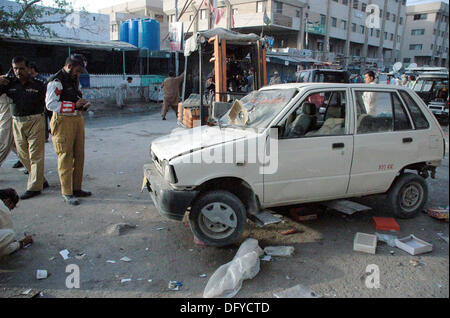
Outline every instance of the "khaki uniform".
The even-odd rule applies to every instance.
[[[8,156],[11,150],[12,150],[16,153],[14,140],[12,126],[12,118],[10,110],[10,104],[12,104],[12,100],[4,94],[5,95],[0,96],[0,167]]]
[[[19,242],[15,240],[15,233],[13,229],[13,224],[11,218],[7,213],[0,209],[0,258],[8,255],[18,250],[20,246]]]
[[[55,113],[50,123],[52,138],[56,154],[58,155],[58,170],[61,186],[61,191],[63,195],[73,195],[73,191],[81,190],[84,166],[84,154],[85,140],[84,119],[82,115],[80,114],[73,116]]]
[[[184,78],[184,74],[179,75],[181,76],[175,77],[170,77],[165,79],[161,87],[164,88],[164,98],[162,110],[161,114],[163,118],[165,118],[170,106],[174,110],[177,115],[178,111],[178,104],[180,96],[179,95],[180,84],[181,84]]]
[[[44,175],[45,145],[45,118],[43,114],[29,116],[13,117],[13,126],[14,138],[18,156],[20,160],[29,173],[27,188],[28,191],[43,191],[43,184],[45,180]]]

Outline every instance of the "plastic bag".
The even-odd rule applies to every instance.
[[[282,256],[280,257],[287,256],[292,256],[292,255],[294,251],[294,247],[288,246],[269,246],[264,249],[265,254],[272,256]]]
[[[263,253],[262,249],[258,246],[258,241],[254,239],[246,239],[241,245],[238,251],[232,261],[219,267],[210,278],[205,288],[203,296],[205,298],[229,298],[233,297],[238,293],[242,286],[242,282],[247,279],[252,279],[257,275],[260,269],[260,257]]]
[[[378,240],[386,243],[391,247],[396,247],[396,242],[394,241],[398,238],[396,236],[385,234],[381,234],[376,232],[375,234],[376,234]]]

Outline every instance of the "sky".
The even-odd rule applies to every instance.
[[[107,7],[118,4],[124,3],[128,2],[125,0],[72,0],[73,7],[77,9],[83,7],[88,11],[93,12],[98,12],[99,9]],[[436,2],[438,0],[407,0],[407,5],[426,3],[432,2]],[[53,2],[53,0],[43,0],[43,4],[47,5],[51,5]],[[449,0],[440,0],[444,2],[449,3]]]

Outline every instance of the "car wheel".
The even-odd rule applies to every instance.
[[[193,203],[189,217],[189,221],[191,229],[195,236],[201,241],[212,246],[224,246],[229,245],[237,241],[241,236],[245,228],[246,220],[246,210],[243,204],[239,198],[230,192],[220,190],[208,192],[201,196]]]
[[[405,173],[398,178],[395,182],[388,194],[388,201],[394,215],[402,219],[412,218],[422,211],[428,199],[428,187],[424,178],[412,173]]]

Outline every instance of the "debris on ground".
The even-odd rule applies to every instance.
[[[208,245],[200,240],[194,235],[194,244],[202,246],[208,246]]]
[[[449,238],[448,236],[444,236],[444,234],[442,233],[437,233],[438,236],[448,244],[449,244]]]
[[[58,253],[63,257],[64,260],[67,260],[69,257],[70,252],[66,249],[63,250]]]
[[[354,245],[353,247],[354,251],[365,252],[365,253],[376,254],[377,241],[377,237],[378,236],[359,232],[355,235],[354,241]]]
[[[133,225],[125,223],[117,223],[119,224],[114,224],[107,227],[106,234],[112,236],[118,236],[122,235],[128,231],[136,228],[136,225]]]
[[[183,285],[182,282],[178,281],[169,281],[168,288],[173,291],[179,291]]]
[[[322,297],[309,288],[300,284],[293,287],[273,294],[275,298],[320,298]]]
[[[431,252],[433,248],[432,244],[429,243],[422,240],[411,234],[407,237],[400,239],[396,239],[396,246],[401,249],[412,255],[416,255]]]
[[[39,280],[45,279],[48,277],[48,273],[47,270],[37,270],[36,274],[36,278]]]
[[[106,262],[109,263],[114,264],[117,262],[113,260],[107,260]]]
[[[119,260],[126,262],[130,262],[131,260],[131,259],[125,256],[126,257],[123,257]]]
[[[252,279],[259,273],[260,267],[260,257],[263,253],[262,249],[260,248],[256,239],[249,238],[243,242],[232,261],[219,267],[210,278],[205,288],[203,295],[204,298],[229,298],[233,297],[238,293],[242,286],[243,281],[247,279]]]
[[[29,290],[25,290],[25,291],[20,294],[22,295],[27,295],[33,290],[31,289],[27,289]]]
[[[290,229],[288,230],[287,230],[280,232],[280,234],[285,236],[295,234],[297,233],[297,230],[295,229]]]
[[[376,230],[389,231],[399,232],[400,231],[400,227],[394,218],[378,217],[373,217],[373,220]]]
[[[83,258],[87,255],[84,253],[79,253],[74,257],[79,260],[85,259]]]
[[[316,220],[318,217],[316,210],[311,207],[306,206],[306,207],[291,208],[289,211],[289,214],[292,219],[297,222],[302,222]]]
[[[322,205],[326,206],[326,207],[348,215],[352,215],[357,212],[367,211],[373,209],[371,208],[363,205],[352,201],[346,200],[336,200],[334,201],[330,201],[322,203]]]
[[[445,220],[443,221],[449,222],[449,208],[437,207],[433,208],[429,208],[427,209],[427,213],[429,216],[439,220]]]
[[[292,256],[292,255],[294,251],[294,247],[290,246],[269,246],[264,248],[264,252],[266,255],[273,256],[285,257],[286,256]]]
[[[205,274],[200,274],[199,277],[201,278],[205,278],[208,276]]]
[[[418,260],[414,259],[413,259],[409,262],[412,266],[417,267],[423,265],[424,265],[426,264]]]
[[[390,246],[391,247],[396,247],[396,241],[397,237],[393,235],[383,234],[377,233],[376,231],[375,235],[376,235],[378,240],[384,242]]]
[[[261,257],[261,261],[271,261],[272,257],[273,256],[268,255],[264,255]]]
[[[130,278],[124,278],[126,279],[121,279],[121,283],[131,282],[133,280]]]

